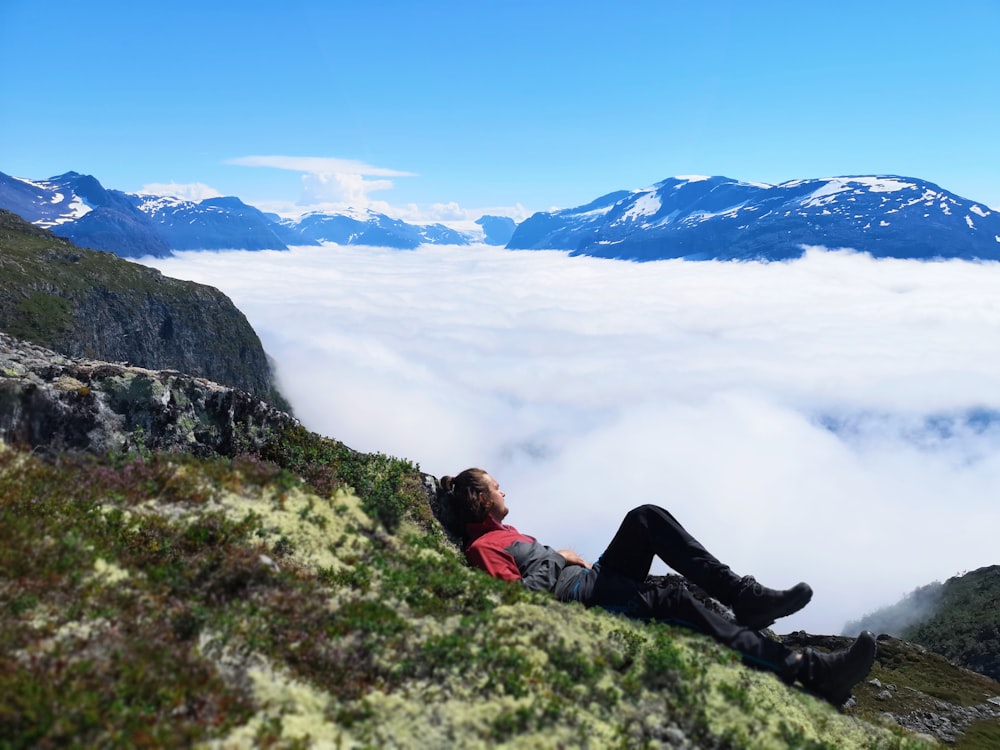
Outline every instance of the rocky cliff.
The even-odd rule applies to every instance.
[[[342,747],[919,748],[940,740],[959,747],[996,747],[1000,734],[1000,685],[911,644],[883,637],[875,669],[842,711],[741,664],[732,652],[690,632],[560,603],[468,568],[434,516],[435,481],[406,460],[356,452],[334,440],[307,432],[294,419],[241,391],[187,375],[61,355],[0,335],[0,611],[0,735],[10,747],[59,746]],[[835,649],[844,639],[795,633],[784,638],[793,644]]]
[[[113,362],[126,362],[153,369],[175,369],[239,388],[281,405],[285,403],[276,389],[271,368],[260,341],[243,314],[218,289],[165,277],[158,271],[123,260],[111,254],[83,249],[29,224],[10,212],[0,210],[0,330],[73,356],[85,356]]]

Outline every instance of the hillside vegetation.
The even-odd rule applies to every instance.
[[[695,747],[910,747],[917,742],[854,718],[737,663],[732,652],[687,633],[562,604],[469,570],[430,517],[417,470],[406,462],[366,455],[333,467],[322,490],[269,460],[196,459],[181,455],[62,457],[50,463],[8,447],[0,455],[0,605],[3,609],[0,732],[7,747],[32,747],[76,743],[93,746],[286,746],[323,742],[350,747],[640,747],[685,740]],[[321,446],[289,443],[280,461],[296,463]]]
[[[182,375],[73,360],[10,340],[0,343],[0,544],[0,748],[80,747],[637,748],[917,748],[941,736],[963,748],[996,747],[997,725],[989,700],[1000,700],[1000,685],[900,641],[883,641],[870,682],[856,687],[857,704],[841,711],[771,675],[745,667],[732,651],[693,633],[563,603],[470,569],[434,515],[434,479],[407,460],[357,452],[219,385]],[[74,451],[18,442],[24,421],[41,421],[51,445],[69,445],[68,434],[101,434],[102,450]],[[797,634],[801,644],[835,648],[843,642]],[[199,414],[216,403],[245,406]]]
[[[945,656],[961,666],[1000,680],[1000,565],[986,567],[948,579],[945,583],[934,583],[918,588],[898,603],[872,613],[848,627],[875,627],[881,632],[892,633]]]

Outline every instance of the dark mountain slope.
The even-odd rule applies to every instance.
[[[245,318],[226,296],[214,288],[166,277],[157,271],[122,259],[111,254],[81,248],[25,222],[12,213],[0,209],[0,330],[70,355],[130,362],[147,368],[179,370],[239,388],[279,404],[285,403],[276,390],[268,360],[258,337]]]
[[[198,202],[133,195],[129,197],[142,212],[148,216],[167,245],[172,250],[238,249],[251,250],[286,250],[287,246],[280,237],[273,221],[268,215],[234,197],[209,198]]]

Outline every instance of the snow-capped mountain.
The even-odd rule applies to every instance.
[[[31,180],[0,174],[0,206],[81,245],[115,253],[124,257],[167,256],[173,250],[268,249],[285,250],[291,245],[313,245],[325,242],[411,249],[425,243],[466,245],[484,239],[481,233],[456,231],[442,224],[414,225],[368,210],[349,210],[337,213],[312,213],[294,220],[264,213],[234,197],[212,198],[196,202],[168,196],[125,193],[104,188],[94,177],[70,172],[45,180]]]
[[[71,172],[44,180],[34,181],[0,174],[0,205],[25,219],[71,240],[77,245],[111,251],[123,257],[140,257],[146,255],[165,257],[170,255],[170,248],[146,214],[139,210],[125,193],[105,189],[94,177]]]
[[[106,189],[92,176],[69,172],[59,176],[36,181],[13,177],[0,173],[0,206],[17,213],[28,221],[49,229],[81,246],[113,252],[124,257],[169,256],[172,250],[207,249],[288,249],[274,230],[272,221],[261,212],[236,198],[215,198],[194,202],[166,196],[137,195]]]
[[[724,177],[674,177],[642,190],[613,192],[581,207],[532,215],[518,226],[507,247],[514,249],[568,249],[574,254],[643,261],[669,258],[781,260],[800,256],[805,245],[857,249],[877,257],[926,258],[1000,259],[1000,215],[983,205],[951,193],[931,183],[914,178],[891,176],[861,176],[789,181],[778,185],[741,182]]]
[[[274,229],[274,222],[266,214],[234,197],[211,198],[196,202],[171,197],[144,195],[131,195],[130,197],[138,209],[150,218],[171,250],[238,249],[252,250],[287,249],[287,244]]]
[[[504,244],[511,249],[564,249],[576,254],[635,260],[674,258],[783,260],[800,256],[804,246],[849,247],[878,257],[1000,259],[1000,213],[917,178],[889,176],[861,176],[789,181],[778,185],[741,182],[724,177],[674,177],[642,190],[612,192],[582,207],[535,214],[517,226],[507,217],[484,216],[477,221],[481,232],[457,231],[442,224],[414,225],[367,209],[308,214],[293,220],[262,212],[234,197],[214,198],[196,202],[165,196],[137,195],[104,188],[94,177],[71,172],[44,180],[31,180],[0,174],[0,206],[83,246],[110,251],[124,257],[167,256],[172,250],[285,249],[289,246],[327,243],[365,245],[411,249],[423,244]]]
[[[413,249],[422,244],[451,244],[464,245],[470,243],[470,237],[440,224],[416,225],[407,223],[370,210],[348,210],[336,214],[320,213],[309,213],[297,219],[284,222],[284,226],[299,233],[303,239],[312,242],[330,242],[343,245],[357,244],[408,249]]]

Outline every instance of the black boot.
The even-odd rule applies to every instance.
[[[810,648],[803,649],[797,677],[803,686],[839,708],[850,698],[852,687],[867,676],[875,660],[877,651],[877,643],[875,635],[869,631],[863,631],[850,648],[826,654]]]
[[[762,586],[751,575],[742,578],[732,603],[732,608],[737,621],[746,627],[757,630],[768,627],[777,619],[791,614],[803,608],[811,600],[813,592],[808,584],[800,583],[787,590],[775,590]]]

